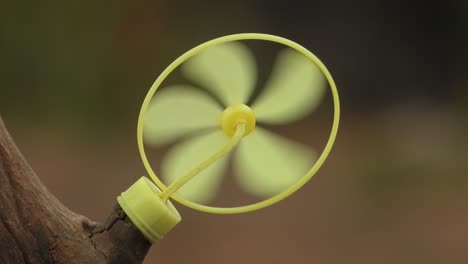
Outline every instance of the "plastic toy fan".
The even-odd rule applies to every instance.
[[[339,98],[333,79],[324,65],[310,52],[295,42],[272,35],[251,33],[225,36],[202,44],[184,54],[172,63],[159,77],[151,88],[143,104],[139,119],[137,132],[139,148],[146,169],[158,188],[144,177],[117,199],[126,213],[150,240],[157,241],[181,219],[168,199],[172,198],[185,205],[198,210],[214,213],[239,213],[256,210],[273,204],[290,195],[305,184],[320,168],[331,150],[338,129],[339,117]],[[327,81],[331,89],[334,103],[334,119],[329,139],[320,157],[308,147],[262,128],[260,124],[281,125],[301,119],[317,108],[326,90]],[[278,54],[272,71],[261,93],[251,105],[246,105],[257,83],[257,69],[254,58],[247,46],[238,41],[247,39],[271,41],[288,46]],[[236,181],[244,191],[266,199],[258,203],[236,207],[219,208],[206,205],[214,199],[219,191],[230,155],[232,158]],[[157,147],[176,142],[162,161],[161,175],[168,187],[156,176],[147,159],[143,142],[150,146]],[[163,91],[155,92],[169,74],[180,66],[183,77],[207,90],[186,84],[164,87]],[[216,102],[213,95],[221,100],[223,106]]]
[[[246,104],[256,84],[256,69],[253,57],[246,46],[239,42],[228,42],[205,50],[195,56],[182,65],[182,73],[189,79],[201,84],[220,97],[225,105],[224,110],[206,93],[188,85],[172,86],[156,94],[150,105],[145,121],[144,137],[146,144],[158,146],[188,135],[196,134],[171,150],[163,161],[161,175],[169,183],[173,182],[228,142],[234,135],[241,122],[245,125],[243,137],[234,153],[234,167],[238,182],[244,190],[252,194],[263,196],[270,196],[278,193],[292,185],[308,171],[316,161],[316,154],[304,146],[274,134],[256,125],[256,121],[274,124],[282,124],[299,119],[317,107],[323,96],[326,85],[323,75],[315,64],[299,53],[290,49],[283,50],[278,56],[276,64],[263,92],[250,108]],[[184,185],[176,193],[183,198],[205,204],[213,199],[220,185],[228,159],[225,155]]]

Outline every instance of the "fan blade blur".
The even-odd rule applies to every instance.
[[[208,89],[221,99],[225,106],[242,103],[246,103],[250,96],[254,87],[256,80],[256,68],[255,61],[252,54],[246,46],[238,42],[230,42],[211,47],[204,50],[190,59],[182,65],[182,72],[187,78]]]
[[[251,194],[264,197],[270,197],[279,193],[287,189],[293,185],[306,174],[316,161],[317,157],[316,153],[304,145],[295,142],[261,128],[257,127],[251,134],[244,138],[236,151],[234,161],[234,166],[235,174],[239,183],[244,190]]]
[[[159,146],[173,141],[190,133],[200,131],[206,129],[219,127],[220,117],[222,109],[214,100],[201,91],[189,86],[183,85],[167,87],[161,91],[156,93],[149,106],[144,123],[144,129],[143,133],[145,144]]]
[[[190,139],[179,144],[172,148],[162,161],[161,170],[162,168],[162,177],[167,186],[180,177],[184,176],[187,172],[194,168],[228,142],[229,139],[219,130]],[[176,194],[188,200],[202,204],[206,204],[210,202],[214,199],[221,184],[228,159],[228,155],[226,155],[201,172],[189,181],[176,192]]]
[[[326,83],[324,75],[316,65],[306,57],[295,50],[289,49],[285,49],[280,52],[277,59],[270,78],[267,82],[264,90],[259,96],[252,106],[258,121],[270,124],[279,124],[299,120],[318,107],[326,91]]]

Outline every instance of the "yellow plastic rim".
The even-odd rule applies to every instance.
[[[138,119],[137,130],[137,139],[139,151],[144,165],[149,175],[159,188],[164,191],[167,187],[156,175],[151,167],[145,152],[143,141],[143,129],[145,117],[148,107],[154,94],[162,83],[177,67],[190,58],[202,51],[213,46],[228,42],[244,40],[261,40],[273,42],[285,45],[297,51],[309,59],[320,68],[329,83],[331,89],[334,105],[334,111],[333,122],[329,138],[323,151],[317,161],[307,173],[297,183],[280,193],[265,200],[252,204],[235,207],[216,207],[199,204],[183,198],[174,193],[171,197],[176,201],[190,208],[204,212],[218,214],[234,214],[250,212],[264,208],[274,204],[286,198],[295,192],[303,186],[314,176],[324,163],[332,148],[336,138],[338,130],[340,117],[340,108],[339,97],[335,82],[324,64],[312,53],[302,46],[288,39],[274,35],[258,33],[240,33],[221,37],[208,41],[193,48],[182,55],[174,61],[164,70],[151,87],[143,102]]]

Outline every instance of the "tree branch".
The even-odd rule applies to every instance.
[[[6,129],[3,121],[0,116],[0,263],[65,263],[69,264],[104,263],[126,264],[141,263],[151,244],[136,228],[117,204],[105,224],[96,223],[83,216],[74,213],[67,208],[48,191],[20,153]]]

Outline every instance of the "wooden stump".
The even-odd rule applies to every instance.
[[[0,117],[0,263],[37,263],[78,264],[123,263],[128,264],[141,263],[152,244],[136,228],[118,205],[114,207],[106,222],[102,224],[94,222],[83,216],[76,214],[68,209],[55,197],[48,191],[20,153],[6,129],[3,121]]]

